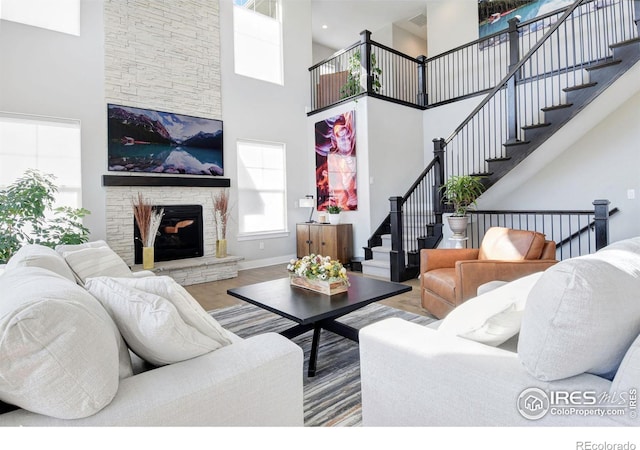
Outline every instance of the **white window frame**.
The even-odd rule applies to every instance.
[[[286,143],[281,142],[267,141],[247,139],[238,139],[236,142],[238,173],[238,216],[239,224],[237,240],[243,241],[286,237],[289,236],[288,222],[287,199]],[[262,145],[282,148],[282,193],[283,197],[282,202],[282,214],[283,228],[275,230],[265,230],[249,232],[242,230],[242,223],[243,219],[241,216],[243,212],[242,208],[244,185],[247,181],[242,178],[240,172],[245,166],[241,160],[242,156],[242,151],[241,147],[243,144],[256,145]],[[260,188],[254,191],[260,192]]]
[[[36,169],[43,173],[51,173],[57,178],[53,180],[58,189],[57,197],[54,203],[54,207],[61,206],[69,206],[73,208],[82,208],[82,182],[81,121],[76,119],[66,119],[24,114],[12,113],[0,111],[0,122],[12,122],[29,126],[59,126],[63,128],[71,128],[78,131],[74,148],[74,154],[62,156],[78,163],[77,183],[65,184],[55,170],[51,170],[50,166],[46,163],[46,157],[41,153],[42,148],[36,143],[35,152],[30,152],[30,157],[35,159],[35,164],[25,168],[17,169],[12,181],[0,179],[0,188],[6,188],[9,183],[24,175],[24,169],[29,168]],[[5,155],[21,155],[26,150],[19,148],[3,148],[5,140],[0,135],[0,165],[5,167],[14,165],[7,165]],[[74,194],[77,200],[73,205],[59,199],[66,193]],[[36,140],[38,139],[37,133],[31,137]]]
[[[81,23],[81,0],[0,0],[0,19],[76,36],[80,36]]]
[[[278,1],[276,18],[254,11],[243,6],[233,5],[234,53],[234,74],[282,86],[284,85],[284,49],[281,5]],[[270,33],[258,30],[260,21],[268,27],[277,26],[278,31],[272,31],[271,35],[277,34],[278,38],[277,61],[273,61],[272,74],[265,70],[265,64],[260,62],[260,58],[266,51],[258,52],[247,44],[252,41],[266,49],[275,43],[265,38]],[[253,21],[257,23],[244,30],[239,24],[246,21]],[[248,46],[252,50],[246,50]]]

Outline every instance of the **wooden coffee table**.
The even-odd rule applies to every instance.
[[[358,329],[336,321],[336,319],[374,302],[388,298],[411,290],[412,286],[359,276],[349,276],[350,286],[347,292],[329,296],[290,285],[289,278],[285,278],[229,289],[228,294],[293,321],[298,324],[280,333],[290,339],[311,330],[314,331],[308,369],[308,376],[315,376],[320,335],[322,328],[358,343]]]

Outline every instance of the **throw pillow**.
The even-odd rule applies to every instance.
[[[109,247],[109,245],[103,240],[98,240],[79,244],[60,244],[55,247],[55,251],[62,255],[67,252],[75,251],[88,248],[92,248]]]
[[[91,247],[78,250],[64,252],[63,257],[82,283],[85,283],[88,278],[101,276],[118,277],[132,277],[131,271],[124,261],[109,247],[100,247],[94,248]]]
[[[40,267],[54,272],[72,281],[75,281],[75,276],[61,255],[51,248],[36,244],[28,244],[21,247],[8,261],[5,270],[11,270],[18,267]]]
[[[33,267],[19,267],[5,273],[0,279],[0,291],[3,297],[0,306],[0,400],[36,413],[62,419],[76,419],[93,415],[110,403],[118,390],[119,378],[118,346],[112,321],[100,304],[88,293],[74,282],[45,269]]]
[[[541,380],[551,381],[569,377],[587,372],[611,379],[630,345],[640,332],[640,254],[625,250],[624,246],[617,245],[610,249],[606,248],[594,254],[565,260],[548,269],[531,291],[523,319],[518,348],[518,357],[530,374]]]
[[[133,352],[145,360],[156,365],[166,365],[193,358],[217,349],[229,343],[228,339],[219,341],[219,336],[215,333],[206,334],[185,321],[172,301],[159,295],[124,284],[122,279],[106,277],[89,278],[85,285],[88,291],[98,299],[112,316],[125,340]],[[151,277],[137,280],[142,281],[157,278]]]
[[[438,328],[438,332],[451,334],[471,340],[494,346],[498,346],[517,334],[520,330],[521,320],[529,292],[542,275],[542,271],[521,278],[505,284],[476,297],[468,300],[456,308],[445,317]]]

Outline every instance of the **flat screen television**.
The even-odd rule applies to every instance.
[[[223,176],[223,124],[221,120],[201,118],[179,114],[112,104],[108,104],[108,170],[116,172],[139,172],[217,176]]]

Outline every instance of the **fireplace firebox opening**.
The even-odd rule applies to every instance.
[[[164,208],[164,214],[156,238],[154,248],[154,261],[156,262],[198,257],[203,256],[203,218],[202,205],[156,205],[155,208]],[[142,264],[142,245],[138,228],[134,218],[134,252],[135,264]]]

